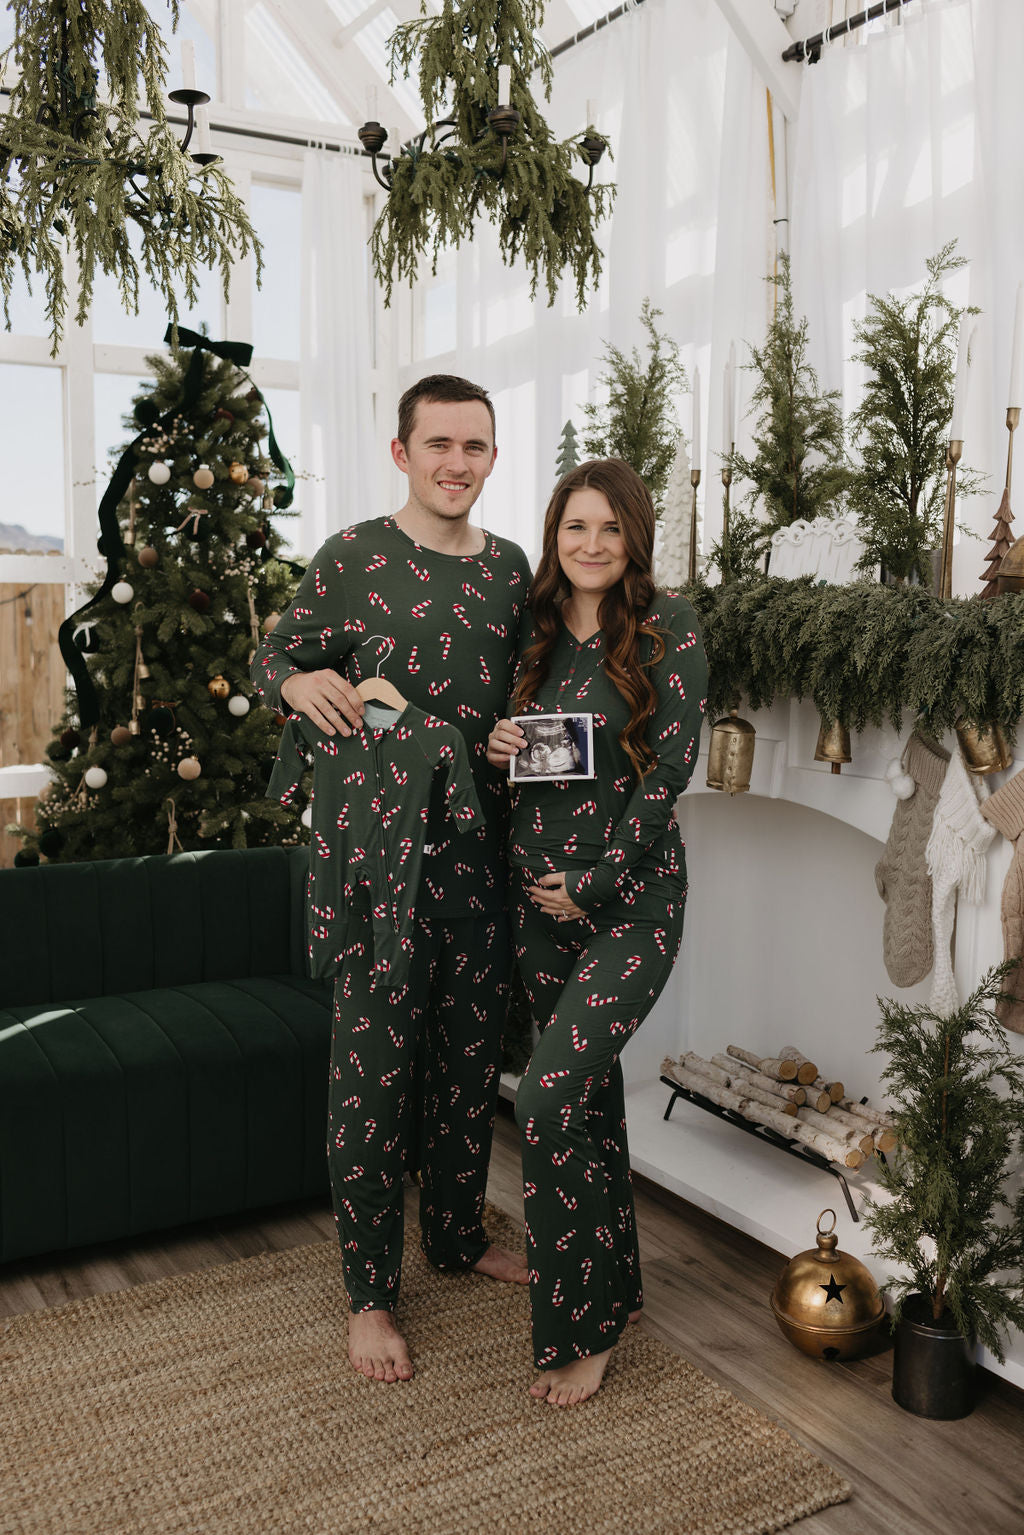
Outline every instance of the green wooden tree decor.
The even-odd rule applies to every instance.
[[[918,291],[905,297],[868,295],[868,317],[853,329],[859,348],[853,358],[867,367],[867,378],[861,402],[848,421],[861,461],[850,482],[847,504],[857,517],[866,548],[860,565],[869,570],[880,565],[897,580],[930,583],[930,553],[941,541],[946,481],[946,450],[952,413],[957,334],[961,312],[941,290],[944,278],[965,264],[952,240],[927,261],[927,278]],[[958,497],[970,495],[978,490],[981,476],[961,465],[958,472]]]
[[[679,348],[673,339],[656,328],[662,313],[645,298],[639,319],[648,336],[645,360],[635,346],[629,356],[609,342],[605,347],[606,371],[597,379],[607,398],[583,406],[587,422],[582,445],[586,454],[593,457],[620,457],[630,464],[647,484],[660,519],[668,481],[676,451],[679,428],[672,396],[687,388],[686,373],[678,359]]]
[[[531,276],[531,298],[544,278],[549,304],[554,302],[563,271],[572,272],[580,310],[599,280],[603,258],[594,231],[610,210],[615,188],[579,180],[574,170],[594,164],[606,145],[592,130],[561,142],[555,139],[534,100],[529,81],[536,73],[548,99],[552,80],[552,63],[538,36],[544,13],[543,0],[443,0],[439,11],[400,25],[390,39],[391,78],[408,77],[417,64],[422,105],[430,128],[391,157],[389,197],[373,229],[371,245],[375,271],[389,305],[395,280],[412,282],[428,255],[434,271],[441,250],[471,241],[477,219],[482,215],[496,225],[502,258],[509,267],[521,256]],[[498,67],[511,69],[510,105],[521,119],[506,135],[488,122],[488,114],[498,106]]]
[[[837,513],[850,476],[844,453],[844,432],[839,390],[821,391],[816,372],[807,360],[808,326],[806,318],[797,319],[794,310],[789,256],[782,254],[779,271],[766,279],[776,288],[774,314],[761,347],[750,345],[751,366],[758,378],[751,397],[751,412],[757,415],[751,455],[731,454],[732,473],[752,483],[745,499],[749,504],[762,503],[761,540],[766,547],[775,531],[799,520]]]
[[[82,324],[90,308],[97,268],[116,278],[125,309],[136,314],[142,272],[163,296],[171,322],[177,320],[179,284],[190,307],[196,302],[199,269],[217,265],[227,294],[232,262],[252,250],[259,264],[260,247],[246,211],[218,162],[199,164],[182,147],[165,111],[166,47],[142,0],[10,0],[15,38],[0,59],[18,77],[10,92],[8,112],[0,114],[0,286],[8,330],[14,277],[20,266],[31,289],[33,276],[43,278],[54,355],[60,342],[68,308],[67,257],[72,253],[77,271],[76,322]],[[144,139],[140,137],[139,76],[152,124]],[[107,78],[107,101],[97,101],[101,64]],[[172,28],[178,24],[178,0],[168,0]]]
[[[580,463],[577,445],[578,435],[571,419],[566,421],[559,442],[556,461],[556,473],[559,480]]]

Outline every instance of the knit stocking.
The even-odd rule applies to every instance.
[[[886,905],[883,929],[883,956],[889,978],[896,987],[909,987],[924,979],[933,965],[931,913],[932,889],[924,855],[932,824],[932,819],[949,758],[947,751],[915,733],[909,739],[903,755],[904,767],[917,786],[912,797],[897,802],[885,851],[875,870],[876,886]]]
[[[982,816],[978,799],[989,794],[983,782],[975,786],[958,751],[949,764],[937,802],[932,829],[924,854],[933,885],[932,920],[935,965],[929,1007],[942,1016],[956,1011],[961,1004],[954,977],[951,950],[957,892],[970,904],[980,904],[984,898],[986,864],[984,855],[996,832]]]
[[[1024,772],[1019,772],[993,793],[980,808],[984,818],[1014,844],[1014,852],[1002,890],[1001,913],[1005,960],[1018,959],[1024,954],[1024,824]],[[1024,1033],[1024,963],[1005,977],[1003,985],[1009,1000],[997,1003],[996,1012],[1004,1027]]]

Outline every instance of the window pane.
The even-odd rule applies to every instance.
[[[9,305],[11,334],[33,336],[50,336],[51,324],[46,314],[45,301],[45,278],[40,274],[33,275],[31,294],[21,269],[16,269]]]
[[[0,363],[0,418],[4,423],[5,437],[10,443],[35,444],[33,451],[5,455],[5,506],[0,518],[0,545],[8,549],[64,549],[65,532],[64,426],[61,368],[7,363]]]
[[[97,272],[94,300],[91,311],[94,341],[98,344],[124,344],[155,350],[161,349],[168,322],[167,307],[164,297],[140,273],[139,314],[135,316],[124,309],[116,278]],[[223,334],[221,280],[218,271],[202,269],[198,279],[198,301],[194,308],[187,309],[179,284],[179,323],[198,330],[204,322],[213,336],[218,338]],[[129,238],[133,252],[138,259],[139,245],[135,231],[129,228]]]
[[[299,461],[300,443],[300,423],[299,394],[298,390],[262,389],[264,400],[272,416],[275,439],[297,477],[302,470]],[[303,544],[301,518],[276,511],[271,514],[275,529],[283,540],[283,554],[290,555],[298,552],[310,557],[316,550]],[[301,513],[303,505],[303,482],[297,479],[293,509]],[[262,449],[269,457],[269,439],[265,436],[260,444]]]
[[[301,190],[297,189],[253,183],[250,216],[264,247],[264,263],[261,288],[256,289],[254,275],[253,322],[253,343],[256,357],[298,360],[300,355]]]
[[[123,450],[138,432],[139,428],[134,423],[124,426],[122,418],[131,412],[135,397],[142,392],[144,384],[136,378],[126,375],[97,373],[94,377],[95,428],[95,445],[94,458],[97,505],[101,498]]]

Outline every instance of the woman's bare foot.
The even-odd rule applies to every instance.
[[[638,1323],[643,1313],[641,1308],[628,1312],[628,1323]]]
[[[564,1367],[546,1372],[529,1389],[531,1396],[539,1400],[546,1400],[549,1405],[577,1405],[595,1394],[600,1387],[611,1353],[611,1349],[574,1362]]]
[[[414,1371],[405,1342],[394,1323],[392,1312],[385,1310],[368,1310],[349,1314],[348,1323],[349,1357],[354,1369],[368,1379],[390,1383],[412,1379]]]
[[[529,1281],[528,1271],[524,1257],[491,1244],[472,1267],[472,1271],[477,1272],[502,1281],[526,1285]]]

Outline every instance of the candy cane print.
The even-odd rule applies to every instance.
[[[588,1300],[580,1307],[571,1309],[571,1317],[574,1322],[578,1322],[591,1307],[592,1301]]]
[[[524,1137],[527,1142],[532,1145],[538,1144],[540,1139],[539,1135],[534,1133],[534,1129],[535,1121],[534,1117],[530,1117],[528,1120],[524,1130]]]
[[[565,1132],[572,1116],[572,1105],[567,1104],[562,1107],[560,1114],[560,1126],[563,1133]]]
[[[428,609],[432,604],[432,599],[427,599],[414,605],[411,610],[411,615],[417,619],[425,617]]]
[[[578,1199],[574,1196],[568,1195],[560,1187],[556,1187],[556,1191],[566,1208],[573,1212],[578,1206]]]
[[[593,1007],[609,1005],[619,1002],[619,998],[615,995],[605,996],[595,993],[587,996],[586,1001],[586,1006]]]
[[[656,944],[663,955],[667,953],[666,947],[664,942],[665,936],[665,929],[655,929],[653,934]]]
[[[404,1044],[404,1036],[397,1034],[392,1026],[388,1023],[387,1031],[394,1045],[397,1049],[401,1049]]]
[[[570,1242],[577,1234],[575,1227],[566,1233],[556,1241],[555,1246],[557,1251],[562,1252],[566,1251]]]
[[[551,1305],[556,1308],[564,1304],[565,1297],[561,1293],[562,1281],[560,1277],[556,1282],[551,1299]]]
[[[344,1135],[344,1131],[339,1131],[336,1136],[334,1144],[338,1150],[343,1149],[345,1144]]]
[[[368,1142],[372,1139],[377,1127],[377,1121],[371,1117],[366,1120],[365,1135],[364,1140]]]
[[[479,658],[480,676],[480,680],[486,684],[489,684],[491,680],[491,674],[483,657]]]
[[[550,1344],[537,1359],[536,1364],[537,1368],[542,1368],[547,1364],[554,1361],[557,1357],[557,1349]],[[533,1277],[535,1271],[531,1271],[531,1277]],[[535,1277],[539,1280],[539,1274]]]
[[[573,1023],[571,1027],[571,1033],[574,1050],[579,1053],[585,1052],[588,1046],[588,1039],[581,1037],[577,1024]]]
[[[553,1085],[558,1080],[569,1076],[570,1072],[567,1068],[545,1073],[539,1079],[539,1086],[547,1088]]]
[[[364,567],[365,571],[369,573],[387,566],[387,557],[379,553],[374,555],[369,564]]]
[[[612,1248],[614,1244],[612,1235],[607,1226],[601,1225],[595,1229],[595,1235],[608,1249]]]
[[[551,1159],[554,1166],[559,1168],[568,1161],[572,1154],[571,1149],[558,1153],[553,1153]]]
[[[366,1076],[357,1053],[353,1050],[350,1050],[349,1055],[350,1064],[354,1066],[360,1076]]]
[[[357,1217],[355,1209],[350,1200],[346,1197],[339,1201],[353,1222],[357,1223]]]
[[[371,1026],[371,1020],[367,1017],[361,1015],[356,1025],[352,1025],[352,1032],[360,1032],[364,1031]]]
[[[441,654],[442,662],[446,662],[453,638],[452,634],[447,632],[442,632],[440,636]]]
[[[389,1140],[383,1142],[383,1147],[384,1151],[390,1153],[399,1144],[401,1137],[400,1135],[396,1135]]]
[[[465,606],[459,603],[453,603],[453,611],[458,619],[467,629],[472,627],[471,621],[469,620]]]
[[[391,608],[380,594],[374,591],[369,591],[367,599],[371,605],[378,606],[384,612],[390,616]]]
[[[637,970],[642,963],[642,957],[634,954],[630,956],[620,978],[626,979]]]
[[[593,1266],[593,1260],[588,1257],[581,1262],[582,1281],[584,1285],[588,1284]]]
[[[380,1076],[379,1080],[381,1085],[388,1088],[394,1081],[401,1071],[401,1067],[397,1067]]]
[[[355,1165],[350,1173],[345,1175],[342,1181],[352,1181],[364,1177],[364,1168],[360,1165]]]
[[[418,646],[414,645],[410,652],[407,668],[410,674],[415,674],[421,669],[420,664],[417,660],[418,650]]]
[[[410,559],[406,562],[420,581],[427,582],[431,579],[428,571],[417,567],[413,561]]]
[[[525,1181],[523,1187],[524,1199],[531,1197],[537,1193],[537,1186],[534,1182]]]

